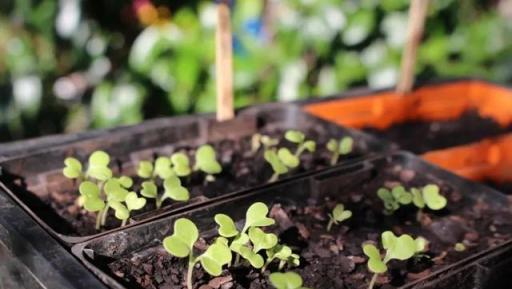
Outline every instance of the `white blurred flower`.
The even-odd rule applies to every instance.
[[[386,40],[388,44],[392,47],[396,48],[400,48],[404,46],[406,40],[408,20],[408,16],[407,13],[399,12],[395,12],[386,15],[384,19],[381,27],[382,31],[386,36]]]
[[[397,83],[398,75],[398,67],[386,66],[388,67],[384,67],[372,70],[368,76],[368,81],[370,88],[375,89],[387,88],[388,87],[393,86]]]
[[[56,18],[56,28],[57,32],[60,36],[64,38],[68,38],[73,35],[79,26],[81,13],[79,0],[59,0],[59,9],[58,14]]]
[[[299,96],[299,89],[300,85],[305,79],[307,72],[307,68],[305,63],[302,59],[292,63],[287,64],[281,72],[281,81],[279,84],[278,92],[278,96],[279,100],[283,101],[287,101],[296,100]]]
[[[22,110],[30,112],[34,112],[38,108],[42,98],[42,81],[38,76],[34,75],[27,76],[22,76],[14,79],[13,84],[13,94],[16,107]]]

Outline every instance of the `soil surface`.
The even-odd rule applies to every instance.
[[[481,140],[484,138],[499,135],[512,130],[512,127],[502,127],[491,118],[484,118],[479,115],[477,111],[472,110],[465,113],[460,118],[453,120],[428,122],[418,121],[412,121],[394,125],[385,130],[379,130],[372,128],[365,128],[364,131],[369,133],[389,140],[399,145],[401,149],[407,150],[419,154],[434,150],[465,144]]]
[[[343,288],[358,289],[367,288],[371,276],[366,267],[366,257],[362,251],[361,245],[366,242],[375,242],[380,249],[380,233],[391,229],[396,235],[405,233],[426,238],[429,242],[426,252],[407,261],[390,261],[388,273],[378,276],[376,288],[395,288],[414,281],[455,262],[504,242],[512,233],[512,220],[509,213],[483,201],[481,197],[466,198],[458,191],[439,180],[396,166],[390,166],[369,177],[342,188],[340,192],[333,192],[335,197],[326,197],[319,200],[292,200],[273,205],[270,215],[277,220],[277,225],[265,230],[278,234],[281,244],[287,244],[302,257],[300,267],[288,269],[300,273],[307,287],[319,289]],[[128,288],[156,288],[165,289],[172,288],[183,289],[186,269],[186,260],[173,257],[166,253],[162,246],[153,244],[133,252],[126,252],[121,258],[97,265],[102,267]],[[410,206],[401,208],[391,216],[384,215],[382,202],[376,195],[376,190],[382,186],[393,187],[400,182],[407,187],[422,186],[433,182],[439,184],[442,194],[448,198],[448,206],[440,211],[424,210],[421,219],[417,221],[417,208]],[[274,288],[267,282],[269,272],[278,270],[274,263],[263,274],[245,265],[235,268],[225,269],[221,277],[210,277],[197,266],[194,271],[194,289],[247,289]],[[327,215],[336,204],[341,202],[354,213],[352,218],[341,224],[333,226],[331,232],[326,232]],[[198,252],[202,252],[213,239],[207,236],[196,247]],[[457,242],[465,243],[466,250],[460,253],[453,248]]]
[[[505,182],[498,182],[492,181],[488,180],[490,181],[485,181],[484,184],[495,189],[500,192],[509,196],[512,198],[512,182],[507,181]]]
[[[169,209],[170,206],[177,207],[203,201],[207,198],[212,198],[267,183],[273,173],[269,164],[263,159],[263,148],[254,155],[251,151],[251,137],[247,137],[237,141],[228,140],[212,143],[217,153],[217,157],[223,168],[223,172],[215,176],[215,181],[211,182],[205,181],[205,175],[200,172],[193,173],[190,177],[182,179],[183,184],[190,190],[191,198],[190,202],[178,203],[167,199],[161,209]],[[46,206],[50,206],[53,212],[46,214],[56,213],[55,220],[44,220],[49,222],[53,222],[61,229],[59,233],[83,236],[99,233],[95,229],[95,214],[88,212],[77,204],[78,193],[76,184],[72,185],[70,180],[64,180],[67,186],[73,188],[69,190],[50,191],[49,196],[42,200]],[[300,167],[291,171],[286,175],[279,177],[282,178],[308,171],[328,167],[331,153],[324,148],[329,138],[322,127],[316,127],[306,132],[307,138],[317,141],[317,151],[313,154],[306,152],[302,154]],[[128,168],[121,164],[118,169],[120,173],[133,177],[135,186],[132,188],[139,192],[138,186],[143,181],[136,177],[133,166],[138,164],[129,164]],[[115,218],[112,210],[110,209],[106,225],[102,231],[120,227],[120,221]],[[141,210],[132,212],[132,217],[151,211],[151,216],[156,214],[154,201],[149,199],[147,205]],[[340,157],[339,162],[358,157],[363,154],[356,141],[354,150],[351,154]],[[173,150],[188,153],[192,166],[196,147],[180,146]],[[269,129],[260,133],[283,139],[284,130]],[[294,151],[297,146],[285,140],[281,140],[280,146],[285,146]],[[67,224],[62,224],[63,218]]]

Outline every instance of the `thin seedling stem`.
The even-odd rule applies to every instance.
[[[372,278],[369,285],[368,289],[373,289],[374,286],[376,282],[378,275],[379,274],[374,274],[372,277]]]

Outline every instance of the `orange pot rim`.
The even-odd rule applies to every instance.
[[[439,83],[422,86],[407,95],[400,95],[391,90],[380,91],[369,94],[352,95],[344,98],[336,98],[308,104],[304,106],[305,111],[318,117],[334,122],[338,124],[355,128],[363,128],[367,127],[381,129],[386,129],[393,125],[409,121],[435,121],[456,119],[469,110],[476,110],[481,117],[489,117],[502,126],[506,126],[512,124],[512,90],[486,81],[478,80],[461,80],[452,82]]]

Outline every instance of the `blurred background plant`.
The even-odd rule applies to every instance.
[[[216,15],[214,1],[111,0],[107,1],[75,0],[2,0],[0,7],[0,142],[59,132],[69,132],[136,123],[149,118],[215,110],[214,68],[214,32]],[[401,50],[404,44],[409,0],[233,0],[236,106],[242,106],[269,101],[302,99],[309,96],[332,95],[356,86],[379,88],[390,86],[396,82]],[[485,0],[434,0],[430,10],[423,44],[420,50],[417,71],[420,80],[474,76],[505,83],[512,80],[511,1]]]

